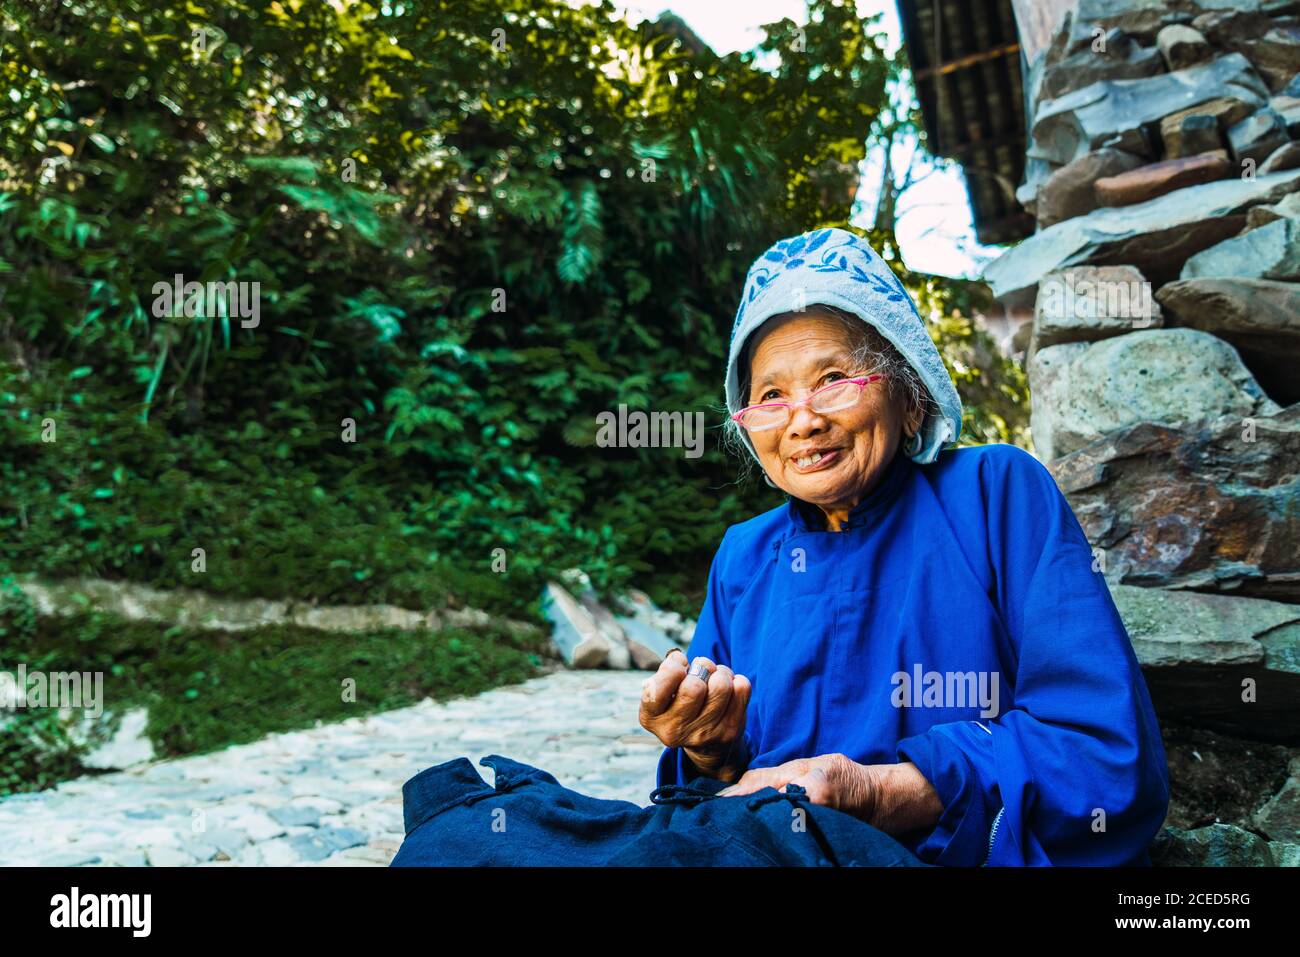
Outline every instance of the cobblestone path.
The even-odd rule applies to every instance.
[[[498,753],[550,771],[562,785],[592,796],[623,799],[648,806],[661,745],[636,722],[643,671],[562,671],[474,696],[437,703],[429,700],[407,708],[271,737],[211,754],[160,761],[124,772],[79,778],[47,791],[0,800],[0,865],[96,865],[100,866],[275,865],[387,866],[403,838],[401,785],[421,769],[466,755],[489,784],[494,781],[493,769],[477,764],[481,756]]]

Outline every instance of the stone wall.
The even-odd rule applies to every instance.
[[[1074,0],[1026,80],[1030,134],[1026,179],[1016,195],[1037,220],[1037,232],[990,265],[984,278],[1007,309],[1033,309],[1033,321],[1017,334],[1031,384],[1034,446],[1072,504],[1128,627],[1161,718],[1225,736],[1249,768],[1251,741],[1287,770],[1259,774],[1262,791],[1238,817],[1240,827],[1169,828],[1161,835],[1159,854],[1167,863],[1294,863],[1300,846],[1300,631],[1300,182],[1300,3],[1257,0]]]

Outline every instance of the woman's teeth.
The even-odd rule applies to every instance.
[[[806,468],[818,462],[822,459],[822,455],[819,451],[811,456],[796,459],[796,464],[801,468]]]

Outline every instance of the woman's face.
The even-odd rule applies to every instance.
[[[890,400],[886,379],[866,384],[856,405],[831,413],[814,413],[807,405],[794,409],[786,426],[748,433],[766,473],[778,487],[798,498],[822,507],[830,517],[844,515],[875,487],[900,445],[905,421],[901,400]],[[858,338],[836,317],[811,311],[774,320],[763,328],[751,355],[751,382],[747,404],[797,401],[834,382],[873,371],[852,366],[851,353],[866,337]],[[909,433],[919,426],[919,411],[907,423]],[[816,453],[822,454],[818,462],[806,461]]]

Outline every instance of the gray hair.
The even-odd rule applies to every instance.
[[[786,312],[772,317],[768,321],[794,315],[826,314],[841,321],[850,335],[858,344],[850,353],[854,367],[885,374],[888,393],[891,399],[903,399],[904,417],[908,416],[918,408],[924,408],[926,417],[942,414],[923,383],[918,372],[878,330],[854,314],[826,303],[809,304],[803,313]],[[748,469],[757,465],[743,440],[743,428],[728,415],[723,437],[724,446],[739,455],[744,463],[742,477],[748,474]],[[738,358],[739,393],[743,402],[747,404],[751,385],[751,359],[753,347],[759,336],[751,333]]]

